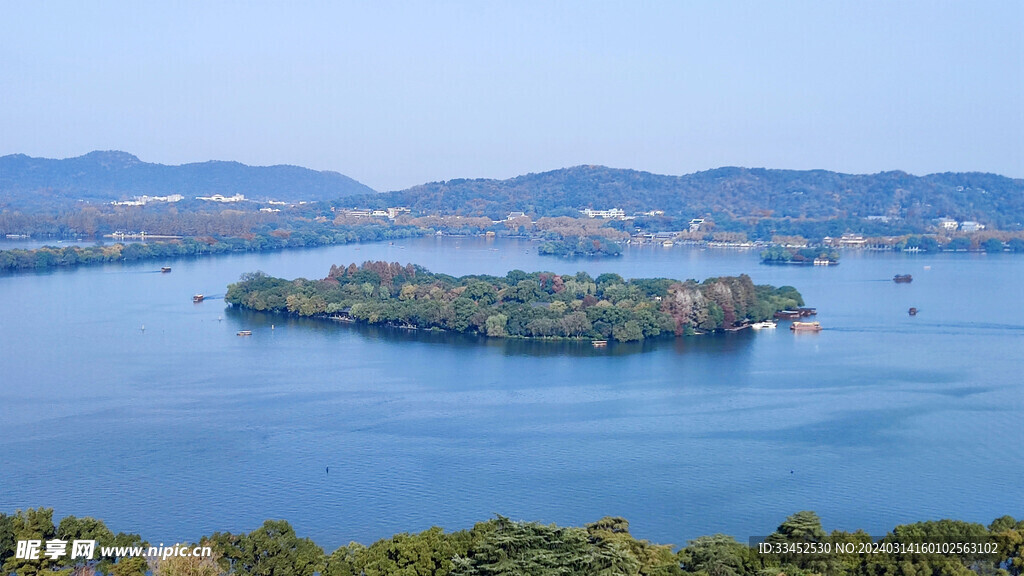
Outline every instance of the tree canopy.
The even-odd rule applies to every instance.
[[[457,278],[433,273],[417,265],[367,261],[361,265],[332,266],[327,277],[319,280],[273,278],[261,273],[248,274],[227,288],[226,301],[241,308],[309,317],[319,317],[419,329],[433,329],[500,337],[592,339],[613,339],[622,342],[719,330],[766,319],[777,311],[803,305],[801,295],[792,287],[755,286],[749,276],[710,278],[701,283],[660,278],[627,280],[615,274],[603,274],[595,280],[584,273],[573,275],[513,270],[503,277],[471,275]]]

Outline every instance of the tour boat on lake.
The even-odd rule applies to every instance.
[[[819,322],[815,321],[816,322],[793,322],[790,326],[791,331],[804,331],[817,332],[823,330]]]

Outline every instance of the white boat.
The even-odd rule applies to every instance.
[[[756,330],[763,329],[774,329],[777,327],[777,323],[769,321],[763,321],[761,322],[753,323],[750,327]]]

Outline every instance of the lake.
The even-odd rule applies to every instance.
[[[352,540],[364,542],[437,525],[454,531],[498,515],[578,526],[607,515],[625,516],[637,537],[681,545],[700,535],[722,532],[744,539],[769,533],[788,515],[804,509],[819,512],[826,530],[863,528],[879,536],[897,524],[945,517],[986,523],[1003,514],[1024,517],[1024,426],[1024,258],[1010,254],[907,254],[846,252],[837,268],[763,266],[754,251],[629,246],[620,259],[569,261],[540,256],[531,242],[434,237],[385,243],[174,261],[171,274],[159,274],[161,262],[0,276],[0,511],[53,506],[56,514],[100,517],[115,531],[137,532],[152,542],[195,540],[214,531],[250,531],[269,518],[283,518],[329,551]],[[320,278],[334,265],[368,260],[414,262],[437,272],[503,274],[512,269],[686,279],[749,273],[756,283],[797,286],[826,329],[818,334],[794,334],[784,329],[591,348],[588,344],[508,341],[355,326],[226,310],[222,294],[243,273],[260,269],[274,276]],[[914,274],[910,285],[892,282],[897,273]],[[208,297],[193,305],[194,292]]]

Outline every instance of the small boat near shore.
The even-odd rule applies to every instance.
[[[595,340],[591,341],[592,346],[596,348],[603,348],[607,347],[608,341],[606,340]]]
[[[816,322],[794,322],[790,325],[790,329],[795,332],[817,332],[823,330],[819,322],[815,321]]]
[[[777,328],[777,323],[769,321],[764,321],[751,324],[751,328],[756,330],[767,329],[773,329]]]
[[[168,273],[172,270],[170,266],[163,266],[160,271],[162,272],[160,273]]]

